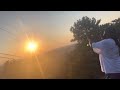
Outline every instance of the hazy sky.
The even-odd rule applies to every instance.
[[[110,22],[110,21],[119,17],[120,16],[120,12],[118,11],[79,11],[0,11],[0,28],[3,28],[8,31],[9,32],[7,32],[0,30],[0,52],[7,53],[14,53],[21,49],[26,39],[25,32],[31,36],[32,34],[38,41],[39,39],[42,43],[42,45],[45,50],[49,50],[54,48],[66,45],[71,43],[70,41],[72,38],[72,33],[70,32],[70,28],[77,20],[82,18],[83,16],[94,17],[97,19],[102,19],[102,23]]]

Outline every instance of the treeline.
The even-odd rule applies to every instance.
[[[0,73],[0,78],[7,79],[35,79],[39,78],[37,79],[41,78],[41,73],[39,71],[38,65],[33,61],[35,60],[29,60],[31,59],[27,60],[12,60],[6,61],[6,62],[1,68],[0,66],[1,70]]]
[[[70,29],[70,32],[73,33],[73,39],[70,41],[73,42],[77,41],[76,49],[69,54],[69,60],[70,58],[69,67],[69,74],[68,72],[69,78],[83,78],[87,79],[94,78],[104,78],[103,75],[103,74],[100,69],[100,64],[98,59],[98,55],[94,53],[92,49],[88,45],[89,42],[88,41],[89,38],[93,39],[94,41],[98,41],[104,39],[104,34],[109,31],[113,33],[110,35],[115,35],[117,38],[119,43],[120,39],[120,18],[114,20],[108,23],[102,24],[100,24],[101,20],[97,20],[93,17],[94,18],[90,18],[86,16],[81,19],[77,20],[74,24]]]

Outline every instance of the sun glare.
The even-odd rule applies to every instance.
[[[38,46],[36,42],[32,41],[28,42],[27,46],[27,50],[31,52],[35,52],[36,51]]]

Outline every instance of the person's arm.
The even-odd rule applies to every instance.
[[[98,54],[101,54],[101,49],[95,48],[93,48],[93,51]]]
[[[92,47],[92,41],[93,40],[89,39],[88,38],[89,46]]]
[[[102,49],[103,45],[102,46],[102,41],[98,41],[100,42],[93,42],[91,46],[93,47],[91,48],[95,48]]]
[[[103,47],[102,42],[103,41],[98,41],[100,42],[96,42],[92,43],[91,47],[92,47],[94,52],[98,54],[100,54]]]

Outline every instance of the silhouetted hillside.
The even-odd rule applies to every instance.
[[[57,48],[48,52],[47,52],[40,56],[41,55],[37,55],[37,60],[34,56],[30,58],[26,58],[25,60],[20,60],[8,61],[1,67],[0,68],[0,77],[3,78],[42,78],[41,73],[41,69],[44,76],[44,78],[61,79],[61,78],[64,79],[70,78],[72,79],[77,78],[82,79],[86,78],[89,79],[97,77],[95,76],[102,77],[98,60],[98,58],[94,58],[86,56],[87,55],[81,56],[73,54],[75,53],[74,50],[76,46],[76,44],[72,44],[64,47]],[[89,59],[85,59],[86,57]],[[79,52],[81,52],[80,50]],[[85,58],[83,58],[84,56]]]
[[[44,60],[43,63],[41,63],[43,67],[43,69],[46,69],[43,71],[47,71],[45,72],[47,77],[52,78],[67,78],[67,73],[66,75],[67,71],[67,67],[68,69],[67,64],[68,61],[69,63],[68,57],[69,53],[73,50],[74,50],[75,46],[75,44],[71,44],[73,45],[64,46],[64,47],[57,48],[48,52],[44,53],[45,54],[40,57],[42,61],[43,60]]]

